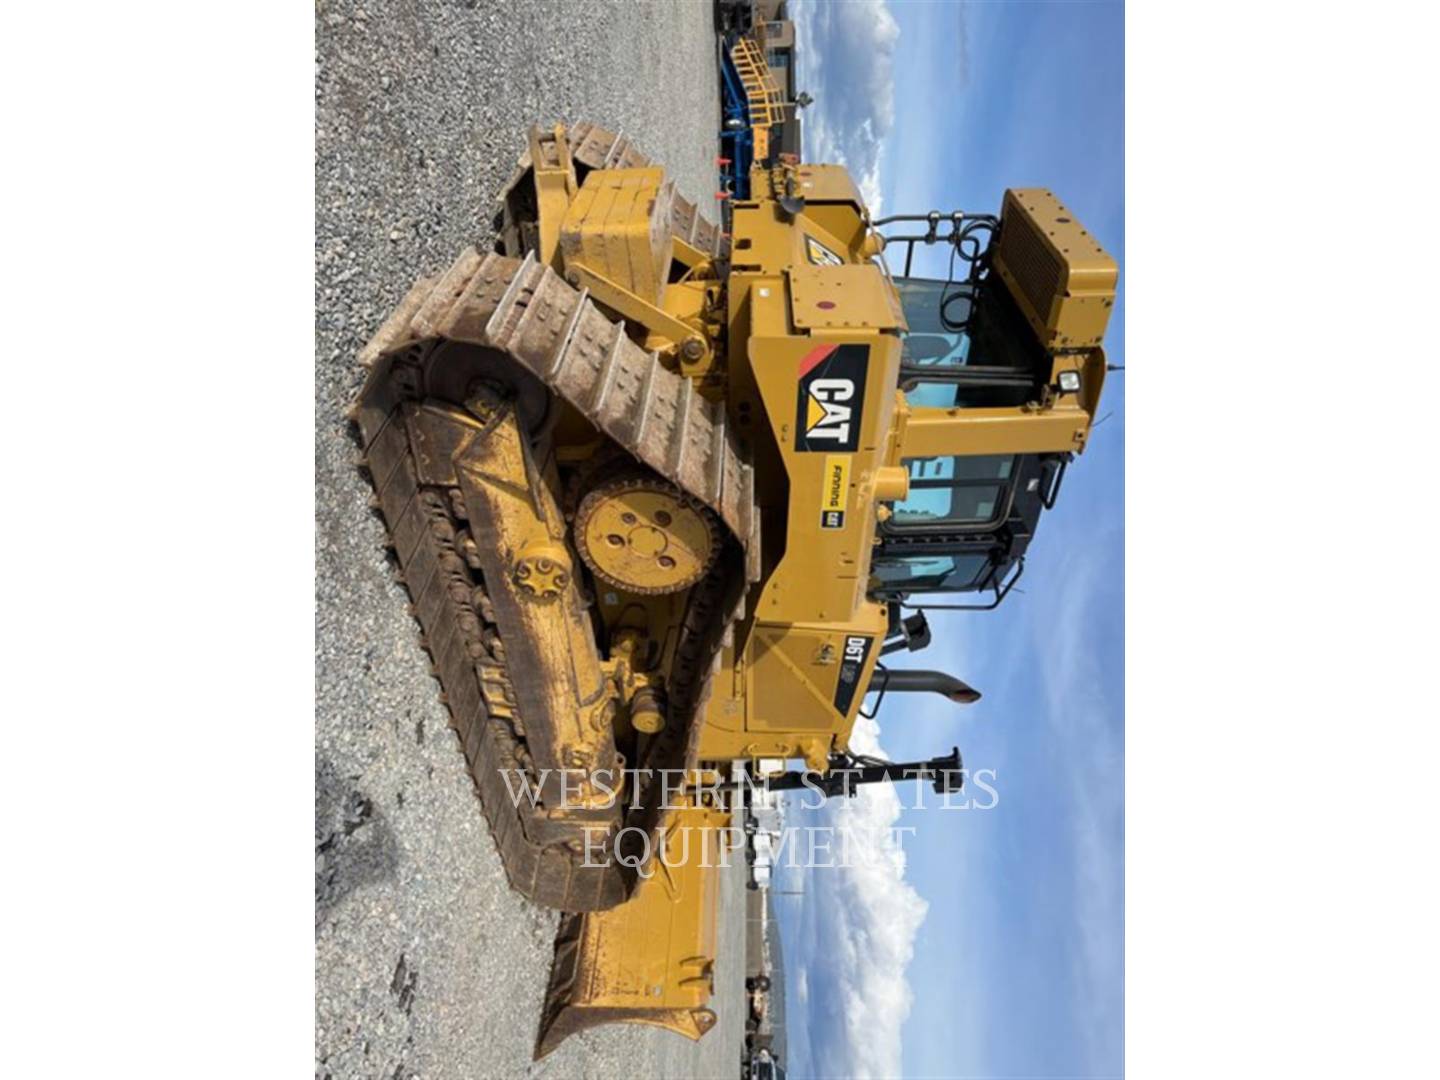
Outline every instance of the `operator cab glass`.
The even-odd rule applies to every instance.
[[[1045,355],[1007,293],[987,280],[974,283],[903,277],[894,279],[909,330],[902,339],[900,386],[912,406],[945,408],[1015,406],[1033,399],[1048,370]]]
[[[941,304],[947,293],[952,294],[945,321],[954,324],[963,324],[968,316],[969,302],[968,294],[961,285],[951,284],[947,290],[946,282],[919,278],[897,278],[894,282],[898,290],[909,331],[903,343],[902,364],[919,366],[957,365],[966,363],[970,346],[969,335],[962,330],[947,328],[941,317]]]
[[[1011,511],[1016,486],[1025,458],[1009,455],[948,455],[904,460],[911,478],[908,497],[889,503],[891,514],[881,525],[871,569],[876,594],[890,596],[940,592],[972,592],[994,587],[996,569],[1007,564],[1006,542],[997,537]]]
[[[989,556],[985,551],[959,554],[902,556],[878,554],[872,562],[871,574],[879,581],[880,590],[887,594],[909,594],[917,592],[948,592],[969,591],[984,587],[993,566]]]
[[[1018,579],[1025,553],[1043,508],[1052,504],[1063,468],[1064,455],[946,455],[903,460],[911,478],[908,497],[888,503],[890,513],[879,525],[870,568],[870,593],[879,599],[899,600],[919,594],[992,592],[997,604]]]
[[[887,524],[889,530],[942,527],[947,531],[970,530],[998,523],[1006,510],[1016,459],[1011,455],[953,455],[936,457],[904,459],[910,478],[910,491],[907,498],[892,504],[892,515]]]

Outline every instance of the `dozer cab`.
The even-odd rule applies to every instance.
[[[369,373],[353,415],[394,558],[512,888],[563,913],[536,1050],[540,1057],[572,1031],[613,1020],[656,1024],[698,1039],[713,1025],[716,897],[734,801],[722,785],[735,764],[778,758],[800,763],[771,787],[813,783],[830,795],[851,794],[856,783],[919,775],[950,791],[963,782],[959,753],[905,766],[851,755],[848,737],[867,692],[935,691],[962,705],[979,692],[944,672],[884,671],[881,655],[928,644],[925,607],[993,607],[1013,588],[1035,528],[1089,434],[1106,373],[1101,341],[1114,297],[1116,266],[1053,194],[1036,188],[1006,191],[1000,215],[938,214],[871,220],[847,171],[831,164],[757,163],[723,234],[630,141],[590,124],[531,131],[495,222],[496,251],[465,250],[443,274],[419,281],[361,354]],[[908,276],[914,249],[947,244],[961,273],[941,282]],[[903,273],[888,265],[904,249]]]

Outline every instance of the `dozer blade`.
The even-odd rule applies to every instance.
[[[569,1035],[601,1024],[627,1022],[656,1025],[697,1041],[713,1027],[717,1016],[708,1003],[713,991],[719,877],[731,851],[728,812],[690,805],[676,811],[648,869],[653,872],[638,885],[627,903],[605,911],[564,916],[557,936],[554,962],[535,1054],[537,1060],[551,1052]]]

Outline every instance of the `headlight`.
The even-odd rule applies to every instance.
[[[1058,382],[1060,393],[1078,393],[1081,387],[1081,381],[1080,372],[1073,370],[1066,370],[1059,373]]]

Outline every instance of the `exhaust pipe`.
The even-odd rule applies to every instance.
[[[878,672],[873,676],[868,690],[891,692],[936,692],[957,704],[968,705],[980,700],[982,694],[957,678],[946,673],[932,670],[887,669]]]

